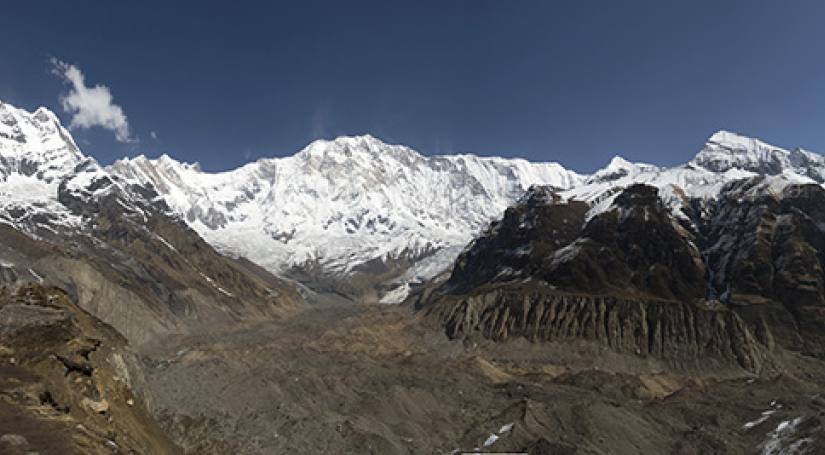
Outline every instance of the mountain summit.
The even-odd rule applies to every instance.
[[[69,133],[61,124],[55,114],[43,107],[38,108],[33,114],[0,101],[0,174],[6,178],[13,172],[28,176],[34,175],[47,182],[66,177],[81,163],[86,160]]]
[[[766,143],[760,140],[727,131],[718,131],[710,137],[703,148],[690,163],[714,172],[725,172],[733,169],[768,175],[791,174],[807,177],[819,183],[825,182],[825,156],[799,149],[787,150]]]

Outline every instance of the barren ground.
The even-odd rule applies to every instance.
[[[146,351],[145,363],[150,407],[174,440],[191,453],[450,453],[457,450],[526,451],[532,454],[751,453],[796,447],[814,453],[825,453],[825,369],[821,362],[784,352],[786,369],[759,378],[739,370],[715,371],[680,371],[650,359],[616,354],[594,343],[531,343],[520,339],[502,343],[449,340],[442,331],[400,307],[337,304],[315,306],[287,318],[243,331],[172,340],[160,340]]]

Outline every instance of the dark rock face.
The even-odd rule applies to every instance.
[[[459,257],[448,284],[454,292],[464,292],[484,283],[528,278],[544,282],[558,289],[575,292],[658,298],[692,301],[703,297],[706,293],[704,264],[690,234],[674,220],[658,198],[655,188],[644,185],[634,185],[617,196],[615,204],[619,209],[597,215],[589,221],[585,219],[589,206],[583,202],[548,203],[548,198],[536,196],[534,188],[521,204],[507,210],[503,218]]]
[[[817,185],[799,185],[788,187],[780,194],[766,194],[753,198],[742,198],[738,196],[759,181],[745,181],[731,186],[729,196],[721,199],[715,207],[706,234],[708,264],[711,268],[710,283],[712,294],[732,305],[765,307],[762,311],[786,311],[791,316],[796,334],[785,335],[786,343],[802,344],[807,351],[823,353],[822,334],[825,329],[825,273],[823,269],[825,258],[825,190]],[[779,331],[789,332],[788,327],[775,327]]]
[[[659,199],[655,188],[644,185],[634,185],[620,193],[613,205],[619,209],[597,215],[586,224],[576,242],[567,248],[579,250],[570,252],[570,257],[556,255],[541,275],[542,279],[562,289],[590,293],[635,296],[690,302],[703,297],[705,293],[704,266],[692,238],[671,216]]]
[[[736,364],[756,372],[763,363],[763,352],[778,345],[818,356],[825,355],[825,190],[817,185],[797,185],[773,190],[762,177],[734,182],[724,187],[719,198],[709,204],[687,201],[685,212],[690,219],[678,219],[662,203],[654,187],[639,184],[623,189],[608,209],[588,217],[588,205],[574,201],[564,201],[535,189],[460,255],[448,283],[420,300],[418,306],[445,324],[450,337],[464,337],[476,332],[495,340],[521,336],[533,340],[586,339],[599,341],[616,350],[670,359],[711,357]]]
[[[502,219],[493,223],[486,233],[478,238],[459,257],[447,285],[455,292],[465,292],[484,283],[513,279],[517,271],[519,278],[541,273],[545,266],[544,261],[561,248],[575,240],[579,233],[589,207],[586,203],[577,201],[564,204],[557,204],[559,198],[547,188],[533,187],[527,194],[521,203],[507,209]]]

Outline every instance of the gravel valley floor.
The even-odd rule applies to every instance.
[[[403,307],[335,304],[314,306],[285,319],[234,332],[156,342],[145,350],[146,395],[153,413],[177,443],[190,453],[351,453],[400,454],[523,451],[533,454],[748,453],[825,453],[825,367],[822,362],[785,352],[784,368],[758,378],[743,371],[681,371],[650,359],[617,354],[593,343],[531,343],[521,339],[502,343],[449,340],[441,331]]]

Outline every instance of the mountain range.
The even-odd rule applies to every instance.
[[[311,289],[343,295],[354,300],[398,302],[406,298],[410,285],[422,283],[449,269],[463,247],[534,185],[547,185],[558,191],[562,199],[583,200],[592,206],[586,218],[610,207],[619,189],[634,183],[652,184],[675,215],[683,218],[686,201],[696,198],[707,201],[716,198],[725,184],[735,180],[760,175],[769,176],[774,190],[787,183],[821,183],[825,177],[825,157],[799,149],[789,151],[724,130],[713,134],[695,157],[684,165],[666,168],[614,158],[606,167],[587,176],[567,169],[557,163],[533,163],[518,159],[487,158],[470,155],[425,156],[405,146],[389,145],[369,135],[315,141],[291,157],[262,159],[227,172],[204,173],[197,164],[181,163],[166,155],[154,160],[141,156],[103,166],[83,154],[54,114],[42,107],[31,114],[4,103],[0,109],[0,190],[3,194],[6,218],[20,226],[41,216],[48,216],[50,229],[77,229],[80,222],[56,196],[61,182],[68,188],[84,187],[105,176],[123,187],[146,188],[156,192],[170,210],[220,252],[235,257],[245,257],[273,273],[305,283]],[[30,231],[42,228],[30,223]]]
[[[37,415],[30,425],[55,425],[76,436],[59,449],[93,447],[100,454],[119,444],[137,450],[201,453],[319,451],[390,453],[445,452],[448,444],[545,453],[607,453],[619,446],[621,453],[701,453],[769,447],[821,450],[825,404],[817,393],[825,347],[825,156],[801,149],[787,150],[735,133],[719,131],[685,164],[666,167],[613,158],[606,167],[586,175],[557,164],[470,155],[429,156],[366,135],[315,141],[291,156],[261,159],[233,170],[211,173],[168,156],[125,158],[107,166],[84,154],[55,114],[42,107],[31,113],[0,102],[0,369],[15,381],[0,380],[0,391],[12,401],[0,401],[0,415]],[[795,402],[785,410],[775,398],[760,418],[733,432],[741,415],[734,402],[720,411],[716,401],[742,400],[746,392]],[[766,441],[749,430],[778,422]],[[649,433],[652,426],[668,429],[664,436]],[[112,415],[104,398],[117,401]]]

